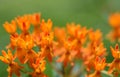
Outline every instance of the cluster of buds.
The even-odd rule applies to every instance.
[[[105,73],[103,70],[106,71],[105,68],[108,67],[110,68],[106,74],[112,76],[118,77],[118,76],[120,69],[120,64],[119,66],[120,60],[120,52],[118,44],[116,44],[115,49],[112,47],[110,47],[114,59],[112,63],[107,63],[106,60],[107,53],[106,50],[107,50],[104,46],[104,44],[102,38],[102,33],[99,29],[95,31],[92,29],[87,29],[86,27],[82,27],[81,25],[73,23],[69,24],[66,25],[66,28],[57,28],[59,27],[52,28],[53,24],[51,20],[49,18],[46,22],[44,19],[41,19],[41,15],[38,13],[34,14],[30,14],[22,16],[17,17],[9,23],[10,22],[5,22],[4,27],[6,31],[10,34],[10,42],[6,47],[7,52],[3,50],[2,51],[2,56],[0,56],[0,60],[6,64],[8,65],[7,72],[8,70],[8,77],[12,77],[13,73],[14,74],[18,77],[22,77],[21,72],[22,72],[29,75],[33,77],[47,77],[47,75],[43,71],[47,70],[46,63],[50,63],[54,70],[63,77],[75,77],[82,76],[82,73],[86,72],[87,73],[83,76],[90,77],[102,77],[100,72]],[[115,14],[110,17],[110,23],[113,28],[112,35],[110,32],[110,35],[111,39],[115,39],[113,40],[119,39],[120,35],[119,27],[120,25],[120,14]],[[78,60],[82,61],[79,66],[77,72],[74,72],[75,68],[76,65],[79,64]],[[27,71],[23,70],[25,69],[24,65],[28,65],[31,70],[32,71]],[[57,68],[57,66],[52,66],[53,63],[57,65],[57,63],[61,64],[61,68]]]

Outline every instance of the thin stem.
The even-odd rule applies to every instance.
[[[108,75],[109,77],[113,77],[113,75],[108,73],[108,72],[104,70],[100,72],[103,72],[101,73]]]

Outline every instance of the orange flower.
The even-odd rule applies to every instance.
[[[92,69],[94,67],[93,64],[96,57],[96,56],[105,57],[107,55],[106,51],[106,47],[105,49],[103,43],[100,43],[98,46],[95,42],[94,44],[90,44],[86,47],[88,48],[82,48],[82,58],[84,61],[85,66],[86,64],[87,71],[91,71],[89,70]]]
[[[120,41],[120,13],[114,13],[116,14],[112,14],[109,18],[109,22],[113,29],[111,32],[110,30],[110,32],[107,36],[112,42],[116,40],[119,41]]]
[[[54,34],[58,42],[62,43],[61,44],[65,41],[66,37],[66,33],[64,28],[56,28],[58,27],[54,28]]]
[[[52,23],[51,19],[48,19],[48,21],[46,23],[44,19],[43,19],[40,26],[41,31],[46,32],[50,32],[52,29]]]
[[[39,13],[35,13],[35,14],[30,15],[30,20],[33,25],[33,26],[37,26],[40,25],[40,19],[41,15]]]
[[[13,19],[11,22],[12,23],[5,22],[5,24],[3,24],[3,25],[5,29],[8,33],[13,34],[15,33],[17,28],[16,23]]]
[[[111,15],[110,14],[109,21],[110,25],[114,28],[120,27],[120,13],[116,13]]]
[[[108,72],[111,73],[115,70],[117,70],[118,73],[120,69],[120,64],[119,66],[120,62],[120,52],[118,44],[117,43],[114,50],[111,46],[110,49],[111,47],[112,56],[114,57],[114,61],[113,59],[112,63],[109,64],[109,68],[110,67]]]
[[[23,63],[26,63],[28,61],[30,67],[32,67],[32,63],[34,63],[34,62],[38,56],[38,54],[33,50],[28,50],[26,55],[25,56],[25,62]]]
[[[99,44],[102,40],[102,34],[100,30],[96,30],[95,32],[92,30],[90,30],[89,33],[89,38],[91,42],[97,42]]]
[[[10,35],[10,44],[5,48],[9,49],[10,48],[15,49],[17,45],[17,41],[19,37],[17,33],[16,33],[12,35]]]
[[[100,71],[104,69],[106,65],[106,59],[104,58],[101,59],[101,58],[97,56],[94,63],[94,67],[96,71]]]
[[[61,57],[59,58],[58,58],[57,62],[63,62],[64,67],[67,66],[68,63],[70,63],[72,67],[74,65],[73,61],[77,53],[78,52],[73,49],[75,48],[73,48],[77,41],[75,40],[71,41],[67,40],[64,42],[63,41],[64,45],[64,50],[60,52],[62,52],[62,54],[58,55]],[[56,50],[56,52],[57,52],[57,51]],[[59,52],[58,51],[58,53],[59,53]]]
[[[94,66],[95,72],[94,73],[87,76],[88,77],[103,77],[101,75],[101,71],[104,70],[104,69],[106,65],[106,59],[105,58],[99,59],[101,58],[97,56],[94,62]]]
[[[75,39],[76,39],[78,40],[78,44],[81,48],[82,46],[85,42],[87,37],[88,31],[86,28],[87,27],[82,27],[77,33],[77,35]]]
[[[52,32],[41,32],[41,40],[39,42],[41,43],[39,43],[41,47],[45,47],[51,45],[53,43],[54,33]]]
[[[41,35],[41,40],[39,40],[37,44],[38,44],[38,45],[41,49],[41,51],[43,55],[43,56],[47,57],[50,62],[52,61],[53,51],[53,32],[48,32],[50,33],[46,32],[42,32]]]
[[[120,52],[118,44],[116,44],[115,49],[112,47],[110,47],[112,54],[112,55],[115,59],[119,59],[120,57]]]
[[[9,49],[8,51],[8,55],[3,49],[2,51],[2,55],[4,56],[0,56],[0,60],[7,64],[10,64],[15,58],[15,56],[13,56],[11,51]]]
[[[31,36],[29,35],[27,35],[26,38],[22,38],[20,37],[18,38],[16,44],[17,42],[17,47],[20,48],[26,49],[29,50],[33,48],[34,46],[34,42]]]
[[[2,52],[3,56],[0,56],[0,60],[9,65],[7,70],[9,74],[8,73],[8,77],[12,77],[13,72],[14,73],[19,77],[20,77],[20,70],[24,67],[19,66],[18,63],[14,62],[14,61],[16,57],[15,55],[13,56],[11,51],[9,50],[8,49],[8,54],[3,50]]]
[[[77,25],[73,23],[69,24],[67,24],[67,30],[70,35],[74,37],[76,37],[78,32],[80,29],[80,25],[79,24]]]
[[[34,45],[34,43],[31,36],[26,36],[26,39],[19,38],[17,41],[17,48],[16,46],[17,49],[16,54],[21,63],[25,63],[29,60],[30,62],[32,60],[33,62],[33,58],[36,58],[36,54],[35,51],[32,50],[32,49]],[[31,57],[30,58],[30,56],[31,56]]]
[[[56,61],[58,62],[62,62],[64,66],[65,68],[69,62],[72,67],[74,65],[73,60],[73,54],[68,51],[67,51],[62,54],[64,55],[60,55],[62,56]]]
[[[44,58],[36,58],[36,59],[35,63],[32,63],[33,68],[34,70],[31,74],[32,77],[48,77],[44,74],[43,73],[45,69],[45,66],[46,62],[42,59]]]
[[[23,32],[27,32],[30,27],[30,21],[29,17],[30,19],[29,15],[25,15],[21,17],[17,17],[16,20],[19,27]]]
[[[74,39],[77,39],[78,40],[78,44],[81,45],[83,45],[86,40],[86,38],[88,31],[86,28],[87,27],[80,27],[79,23],[78,25],[76,25],[73,23],[71,24],[67,24],[68,35],[69,33],[70,35],[70,37]]]
[[[53,53],[53,49],[50,47],[46,47],[44,48],[45,47],[41,48],[41,52],[42,56],[47,58],[51,63],[52,61]]]

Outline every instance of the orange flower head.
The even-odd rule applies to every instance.
[[[116,13],[111,15],[110,14],[109,21],[110,25],[115,28],[120,26],[120,13]]]
[[[42,59],[41,58],[37,58],[34,64],[33,62],[32,64],[34,71],[31,73],[32,77],[46,77],[45,73],[44,75],[43,73],[45,69],[46,62]]]
[[[5,22],[5,24],[3,24],[3,25],[5,29],[8,33],[13,34],[15,33],[17,28],[16,23],[13,19],[11,22],[12,23]]]
[[[84,44],[85,40],[86,40],[86,36],[88,32],[89,31],[85,28],[87,27],[81,27],[81,25],[77,24],[79,25],[75,25],[74,23],[70,24],[67,24],[67,28],[68,34],[69,34],[71,38],[76,39],[77,39],[80,45]]]
[[[98,47],[97,45],[95,48],[95,54],[96,56],[100,56],[103,57],[107,55],[106,50],[106,48],[105,48],[103,43],[100,43]]]
[[[28,50],[33,48],[34,44],[32,37],[29,35],[27,35],[25,39],[24,39],[20,37],[18,38],[16,44],[17,42],[17,47],[20,48],[24,49],[28,49]]]
[[[87,31],[86,27],[82,27],[77,33],[77,38],[81,44],[85,44],[83,43],[87,40],[86,39],[88,33],[88,29]]]
[[[120,62],[120,52],[118,44],[116,44],[115,48],[110,47],[111,49],[112,55],[114,58],[114,59],[111,64],[110,62],[108,65],[110,67],[108,71],[108,73],[111,73],[115,70],[117,70],[117,73],[120,69],[120,64],[119,66]]]
[[[65,29],[63,28],[54,28],[54,34],[58,41],[62,43],[64,41],[65,41],[66,36]]]
[[[29,15],[24,15],[26,16],[18,17],[17,16],[16,20],[20,29],[24,32],[27,32],[30,27],[30,21],[29,17],[30,19]]]
[[[12,55],[12,53],[9,49],[8,51],[8,55],[3,49],[2,51],[2,55],[4,56],[0,56],[0,60],[7,64],[9,64],[13,62],[13,61],[16,57]]]
[[[19,37],[19,39],[18,37],[16,44],[18,49],[19,48],[26,49],[26,44],[25,40]]]
[[[8,72],[8,77],[12,77],[13,72],[14,73],[19,77],[20,77],[20,71],[23,67],[18,65],[18,63],[14,62],[14,61],[16,57],[15,55],[13,56],[11,51],[9,49],[8,51],[8,55],[3,49],[2,51],[2,55],[4,56],[0,56],[0,60],[9,65],[7,70]]]
[[[19,37],[17,33],[16,33],[12,35],[10,35],[10,44],[7,46],[6,47],[8,50],[9,48],[16,49],[14,48],[18,45],[16,43]]]
[[[92,30],[90,30],[89,35],[89,39],[93,42],[100,42],[102,39],[102,34],[100,30],[96,30],[95,32]]]
[[[69,24],[67,24],[67,30],[70,35],[74,37],[76,37],[78,32],[80,29],[80,25],[79,24],[77,25],[73,23]]]
[[[64,49],[61,55],[60,54],[60,58],[56,61],[59,62],[63,62],[64,67],[67,66],[68,63],[70,63],[72,67],[74,65],[73,61],[77,53],[74,49],[74,47],[77,41],[75,40],[70,41],[72,40],[66,40],[64,43]]]
[[[48,19],[48,21],[46,23],[44,19],[43,19],[40,26],[41,31],[46,32],[50,32],[52,28],[52,23],[51,19]]]
[[[45,58],[37,58],[34,64],[33,62],[32,64],[34,68],[35,71],[37,69],[35,68],[39,68],[42,69],[38,71],[43,72],[44,72],[46,63],[43,59]]]
[[[42,36],[41,39],[41,46],[48,46],[52,44],[54,36],[53,32],[42,32],[41,35]]]
[[[97,56],[94,63],[94,67],[96,71],[100,71],[104,69],[106,65],[106,59],[104,58],[101,59],[101,58]]]
[[[115,49],[111,47],[110,47],[112,54],[113,57],[117,59],[120,59],[120,52],[118,44],[116,44]]]
[[[32,26],[36,26],[40,25],[40,19],[41,15],[38,13],[34,13],[36,14],[30,15],[30,22],[34,25]]]

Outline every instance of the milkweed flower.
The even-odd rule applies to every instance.
[[[106,55],[106,48],[105,48],[103,43],[102,40],[102,34],[100,30],[93,31],[91,28],[88,33],[89,41],[87,45],[87,47],[83,48],[82,51],[82,58],[84,62],[85,66],[86,64],[86,69],[89,73],[92,68],[93,70],[94,65],[93,67],[93,64],[95,60],[96,56],[105,57]]]
[[[29,15],[23,15],[25,16],[20,16],[16,18],[17,23],[19,28],[24,32],[27,32],[30,27],[30,21],[29,17],[30,19]]]
[[[7,22],[4,23],[3,26],[7,32],[11,34],[15,34],[17,29],[16,23],[15,20],[12,20],[11,23]]]
[[[8,70],[7,68],[8,73],[8,77],[12,77],[12,75],[14,72],[17,76],[18,77],[22,76],[20,75],[20,71],[23,67],[18,64],[18,63],[14,61],[16,57],[16,56],[11,54],[13,53],[9,50],[7,52],[9,53],[6,53],[3,49],[2,51],[2,55],[4,56],[0,56],[0,60],[7,64],[8,64]]]
[[[64,67],[68,65],[69,62],[72,67],[74,64],[74,62],[73,62],[75,58],[75,55],[78,53],[74,50],[73,49],[74,45],[76,44],[76,40],[72,41],[66,40],[64,43],[64,48],[62,52],[62,55],[58,55],[60,56],[57,61],[58,62],[62,62],[64,66]],[[58,53],[59,53],[59,52],[58,51]]]
[[[110,47],[113,58],[114,56],[114,61],[113,59],[112,63],[109,64],[109,68],[108,72],[111,73],[113,73],[115,70],[118,74],[119,73],[120,67],[119,63],[120,65],[120,52],[118,44],[116,44],[115,48],[111,47]]]
[[[120,13],[113,13],[115,14],[111,14],[109,18],[109,23],[112,28],[112,31],[107,35],[110,40],[113,41],[118,40],[119,42],[120,38]]]
[[[45,69],[45,64],[47,63],[43,60],[44,58],[43,57],[40,57],[36,58],[36,59],[35,63],[32,63],[33,70],[34,70],[30,75],[33,77],[48,77],[43,73]]]
[[[80,25],[76,25],[73,23],[71,24],[67,24],[67,30],[66,30],[62,28],[63,29],[57,28],[55,28],[54,31],[57,42],[57,45],[55,47],[55,54],[58,56],[60,56],[60,58],[58,58],[57,62],[62,62],[64,66],[67,66],[69,62],[73,67],[74,63],[73,62],[75,58],[80,58],[81,56],[81,50],[82,46],[84,43],[86,39],[87,32],[88,32],[86,28],[85,27],[81,28],[83,27],[80,27]]]
[[[102,69],[103,71],[108,64],[109,68],[108,72],[113,74],[115,72],[114,76],[118,76],[116,75],[119,74],[120,66],[119,67],[120,59],[119,61],[120,56],[118,44],[116,44],[115,48],[111,47],[110,48],[114,59],[112,63],[106,63],[106,61],[105,57],[107,54],[106,49],[104,45],[102,34],[102,32],[98,29],[94,31],[93,29],[87,29],[86,27],[82,27],[80,24],[70,23],[66,24],[66,28],[57,28],[57,27],[53,29],[53,23],[51,19],[49,19],[46,21],[43,19],[41,19],[41,14],[37,13],[33,13],[35,14],[28,14],[23,16],[19,16],[17,17],[9,23],[10,22],[6,22],[2,25],[9,34],[10,34],[10,39],[9,37],[10,43],[6,47],[8,51],[6,53],[3,49],[2,54],[2,56],[0,56],[0,60],[9,66],[8,67],[7,71],[9,72],[8,77],[12,77],[12,73],[19,77],[21,76],[20,72],[22,72],[29,75],[33,77],[47,77],[44,72],[45,72],[46,68],[46,59],[48,59],[48,63],[49,61],[52,66],[51,62],[57,63],[57,62],[61,63],[61,65],[62,69],[52,67],[59,73],[59,74],[66,77],[71,76],[75,77],[80,76],[82,72],[86,72],[87,73],[86,77],[102,77],[101,74]],[[120,14],[116,12],[116,14],[111,15],[109,19],[109,22],[113,29],[110,34],[110,38],[115,39],[113,40],[119,39],[120,35]],[[74,70],[76,70],[76,67],[74,67],[76,62],[76,60],[80,60],[84,63],[82,63],[78,72],[74,73]],[[24,70],[22,66],[19,65],[28,65],[31,70],[31,71]],[[17,26],[21,31],[22,32],[17,32]],[[11,50],[13,51],[14,55],[12,54]],[[32,25],[33,29],[30,28]],[[87,71],[82,71],[85,69]],[[93,72],[92,74],[90,73]]]
[[[65,28],[61,28],[55,27],[54,30],[54,35],[56,38],[56,39],[60,44],[58,45],[61,45],[61,47],[66,38],[66,33]]]
[[[30,15],[30,19],[31,25],[32,23],[35,28],[36,26],[35,30],[36,29],[38,28],[36,27],[40,25],[40,21],[41,15],[39,13],[35,13],[35,14]]]
[[[34,43],[32,37],[30,36],[26,36],[26,39],[19,38],[17,41],[16,54],[21,63],[26,63],[28,61],[29,62],[30,61],[34,61],[34,59],[38,56],[36,52],[32,49],[34,47]]]
[[[109,22],[112,27],[115,28],[119,27],[120,25],[120,13],[113,13],[115,14],[111,14],[109,18]]]
[[[85,43],[86,39],[86,38],[88,31],[86,28],[87,27],[81,27],[81,25],[77,24],[77,25],[73,23],[69,24],[67,24],[67,31],[71,38],[76,39],[77,39],[79,43],[77,44],[83,45]]]
[[[91,42],[91,43],[95,44],[94,43],[98,44],[101,43],[102,39],[102,34],[100,30],[99,29],[95,31],[94,31],[91,29],[88,34],[89,38]]]
[[[95,72],[94,73],[87,76],[88,77],[103,77],[101,75],[101,71],[105,68],[106,64],[106,59],[104,58],[101,59],[101,58],[97,56],[94,62],[94,66]]]
[[[68,39],[75,40],[76,40],[76,44],[74,44],[74,50],[76,53],[76,58],[81,58],[82,56],[82,48],[85,43],[87,38],[88,30],[87,31],[86,27],[81,27],[81,25],[77,24],[77,25],[73,23],[69,24],[67,24],[67,26],[68,36],[66,36],[70,38]]]

